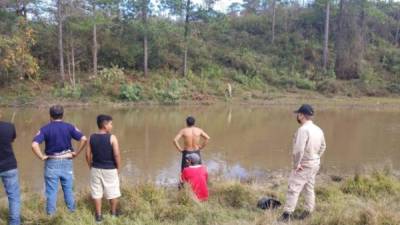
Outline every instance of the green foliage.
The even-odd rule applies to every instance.
[[[224,72],[222,68],[216,65],[210,65],[206,67],[201,69],[201,76],[212,80],[219,79],[220,79],[224,76]]]
[[[242,84],[245,88],[257,90],[261,90],[265,89],[265,82],[258,76],[252,76],[252,77],[245,75],[241,73],[234,73],[232,79],[240,84]]]
[[[123,84],[120,88],[120,98],[124,100],[133,101],[138,101],[143,99],[143,93],[142,95],[143,90],[142,86],[138,84]]]
[[[236,208],[253,207],[255,198],[252,194],[249,188],[243,185],[236,183],[232,184],[228,184],[227,186],[221,187],[221,189],[217,189],[213,194],[217,196],[218,196],[218,201],[223,205],[230,207]]]
[[[118,82],[123,82],[124,74],[123,70],[117,66],[115,65],[114,65],[110,68],[105,68],[100,71],[99,72],[99,78],[103,81],[104,81],[112,83],[120,81]]]
[[[331,2],[331,8],[328,67],[326,71],[321,68],[323,45],[325,9],[326,0],[313,1],[304,6],[290,4],[286,1],[277,1],[275,40],[271,42],[272,32],[271,2],[261,1],[249,1],[233,4],[228,14],[216,13],[213,8],[214,0],[207,1],[206,6],[192,2],[189,12],[190,30],[188,40],[188,70],[192,74],[184,78],[176,78],[181,74],[184,49],[184,18],[187,0],[162,0],[156,12],[149,1],[127,1],[101,0],[92,4],[96,4],[96,13],[83,11],[79,4],[67,4],[64,12],[74,12],[65,17],[63,38],[66,69],[71,62],[71,50],[74,49],[77,74],[92,73],[93,25],[97,24],[98,57],[99,73],[91,82],[86,82],[87,76],[78,77],[82,86],[83,96],[101,95],[131,101],[153,100],[167,104],[176,104],[182,99],[199,96],[224,96],[227,83],[234,85],[236,97],[248,99],[271,87],[283,91],[296,89],[315,90],[327,95],[370,96],[381,96],[388,93],[399,94],[397,86],[400,81],[400,56],[398,22],[399,3],[395,1],[352,1],[344,3],[344,12],[340,13],[337,2]],[[58,79],[59,62],[57,35],[57,24],[52,20],[54,16],[47,2],[43,4],[31,4],[32,10],[49,16],[43,17],[37,14],[30,15],[27,21],[16,15],[12,5],[10,9],[0,9],[0,65],[1,81],[17,77],[38,78],[41,71],[50,71],[47,76],[40,76],[43,82],[51,83]],[[143,66],[143,38],[146,34],[148,38],[148,64],[150,77],[140,77]],[[143,22],[142,11],[145,7],[149,9],[147,23]],[[343,79],[355,79],[345,84],[333,81],[337,77]],[[141,87],[126,85],[135,81],[140,79]],[[339,14],[345,17],[339,30]],[[152,77],[165,76],[164,80]],[[166,80],[173,78],[177,81]]]
[[[394,94],[400,94],[400,83],[393,83],[391,84],[390,84],[386,87],[388,91]]]
[[[139,187],[138,190],[139,196],[144,200],[150,203],[151,204],[157,204],[161,202],[163,197],[164,199],[165,197],[165,193],[163,189],[160,189],[153,184],[149,183],[150,184],[144,184],[144,185]]]
[[[34,33],[33,29],[28,25],[25,19],[19,19],[17,26],[18,26],[17,31],[10,35],[0,35],[0,74],[5,73],[15,75],[19,78],[23,78],[24,76],[28,76],[30,78],[36,78],[39,67],[37,63],[37,59],[31,55],[30,48],[35,44]]]
[[[178,103],[182,96],[182,92],[183,88],[181,83],[178,79],[174,79],[169,82],[165,88],[155,90],[155,97],[160,103],[167,104],[174,104]]]
[[[383,195],[387,195],[398,196],[400,195],[400,186],[398,182],[395,178],[386,175],[381,172],[376,172],[370,176],[365,176],[357,175],[351,180],[347,180],[341,188],[344,193],[348,194],[352,194],[363,197],[367,198],[371,198],[375,199]]]
[[[308,90],[315,90],[316,86],[315,82],[305,78],[303,78],[298,74],[297,73],[292,76],[283,75],[275,77],[274,77],[270,79],[272,84],[285,88],[285,89],[296,88]]]
[[[55,88],[54,93],[55,96],[57,97],[70,98],[74,99],[78,99],[81,97],[82,89],[80,85],[74,85],[76,86],[70,85],[66,85],[63,87],[59,88]]]
[[[330,96],[334,95],[340,92],[341,90],[341,88],[337,81],[333,79],[326,79],[328,80],[324,80],[319,83],[318,84],[316,88],[319,92],[324,94]]]

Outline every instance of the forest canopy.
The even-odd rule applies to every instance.
[[[139,82],[151,82],[152,88],[160,77],[175,77],[178,86],[188,87],[178,79],[187,79],[201,93],[201,89],[194,79],[218,81],[223,87],[210,87],[224,96],[225,83],[235,83],[245,85],[247,89],[265,91],[266,87],[274,87],[278,89],[308,89],[330,94],[345,92],[341,82],[350,83],[366,95],[400,94],[400,1],[335,0],[297,1],[289,0],[246,0],[241,3],[233,2],[225,13],[214,10],[216,0],[205,0],[201,4],[186,0],[165,0],[154,2],[146,0],[0,0],[0,78],[2,84],[23,80],[56,82],[74,89],[87,81],[92,84],[99,80],[120,83],[117,95],[147,88]]]

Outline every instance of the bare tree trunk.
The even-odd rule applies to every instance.
[[[291,13],[289,8],[286,8],[284,11],[284,27],[285,33],[288,33],[289,29],[289,22],[291,18]]]
[[[23,4],[22,2],[23,6],[22,8],[23,16],[26,20],[27,18],[27,2],[24,0],[23,0]]]
[[[343,33],[343,23],[344,5],[343,0],[340,0],[339,3],[338,22],[338,27],[336,32],[338,35],[338,36],[335,41],[335,50],[336,54],[335,65],[335,74],[337,79],[343,78],[342,69],[340,65],[342,64],[343,60],[343,56],[341,55],[344,49],[343,45],[343,41],[341,37],[341,33]]]
[[[365,26],[366,28],[365,19],[365,1],[352,1],[340,0],[339,9],[338,30],[336,35],[335,52],[336,50],[335,69],[336,79],[347,80],[356,79],[360,78],[360,72],[362,59],[365,46]]]
[[[398,47],[400,46],[400,42],[399,38],[400,34],[400,21],[398,21],[397,24],[397,28],[395,36],[395,46],[399,46]]]
[[[329,34],[329,27],[330,9],[330,4],[329,0],[327,0],[326,3],[326,9],[325,26],[324,42],[323,59],[323,67],[324,71],[326,71],[328,59],[328,52]]]
[[[76,84],[75,67],[75,56],[74,43],[72,40],[71,47],[71,53],[72,69],[72,85],[74,89]]]
[[[143,42],[144,59],[142,60],[144,60],[143,64],[144,76],[147,77],[148,75],[148,41],[147,34],[145,34]]]
[[[148,75],[148,33],[147,15],[148,11],[147,9],[148,5],[148,1],[147,0],[143,0],[142,17],[144,28],[143,47],[143,68],[144,76],[147,77]]]
[[[26,0],[16,0],[15,2],[16,10],[16,14],[17,16],[21,16],[25,18],[26,20],[27,18],[27,10],[26,5],[28,4],[24,1]]]
[[[272,7],[272,35],[271,42],[274,43],[275,37],[275,26],[276,20],[275,22],[276,12],[276,0],[273,0]]]
[[[97,34],[96,14],[96,4],[94,0],[92,4],[93,19],[94,23],[93,21],[93,72],[94,76],[97,76],[98,68],[97,62],[98,62],[97,56],[98,54]]]
[[[68,51],[67,49],[67,55],[66,53],[67,59],[66,58],[67,62],[67,74],[70,80],[71,80],[71,57],[69,52]]]
[[[63,27],[62,22],[63,24],[62,7],[62,0],[58,0],[57,3],[58,30],[58,39],[59,57],[59,63],[60,71],[61,83],[64,83],[65,79],[64,64],[63,45]]]
[[[183,68],[183,76],[187,76],[188,65],[187,65],[188,45],[189,27],[190,9],[190,4],[191,4],[190,0],[187,0],[186,9],[185,21],[184,42],[184,51]]]

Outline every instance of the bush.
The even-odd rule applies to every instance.
[[[254,205],[255,199],[250,190],[245,186],[241,184],[236,183],[226,187],[222,187],[215,192],[219,192],[217,193],[213,193],[213,195],[217,196],[220,203],[227,206],[235,208],[239,208],[250,207]]]
[[[99,78],[104,81],[112,82],[119,81],[123,81],[124,75],[124,73],[122,69],[115,65],[110,68],[106,68],[102,69],[99,73]]]
[[[248,77],[245,75],[241,73],[236,73],[238,72],[234,73],[233,77],[232,78],[233,80],[241,84],[246,85],[249,83],[249,77]]]
[[[332,95],[337,94],[340,90],[341,88],[335,80],[331,79],[327,80],[325,80],[319,83],[318,84],[316,88],[318,92],[319,92],[326,95]]]
[[[272,78],[271,80],[272,84],[289,89],[290,88],[296,88],[308,90],[314,90],[316,85],[315,86],[315,82],[304,78],[298,77],[300,76],[289,77],[285,75],[277,78]]]
[[[237,82],[241,84],[245,87],[249,89],[253,89],[260,90],[265,89],[265,83],[262,78],[261,78],[258,76],[249,76],[241,73],[235,72],[234,71],[232,79]]]
[[[400,94],[400,83],[390,83],[392,84],[387,85],[386,89],[391,93],[396,94]]]
[[[123,84],[120,88],[120,98],[124,100],[133,101],[138,101],[143,99],[143,98],[142,94],[143,90],[142,86],[138,84]]]
[[[54,94],[57,97],[73,98],[76,99],[81,97],[82,89],[80,85],[74,85],[76,86],[70,85],[65,85],[64,87],[60,88],[56,88]]]
[[[310,90],[314,90],[316,85],[315,86],[315,82],[312,81],[307,79],[299,78],[297,79],[296,80],[296,87],[300,89]]]
[[[381,172],[376,172],[371,176],[363,176],[357,175],[352,179],[347,181],[341,188],[344,193],[349,194],[353,194],[362,197],[366,197],[374,199],[378,197],[383,194],[394,195],[400,195],[400,185],[395,181],[393,177],[386,175]]]
[[[166,104],[174,104],[178,103],[181,97],[182,91],[182,86],[178,80],[174,79],[169,83],[169,84],[167,88],[163,89],[156,89],[155,92],[155,96],[157,100],[161,103]]]
[[[219,66],[215,65],[210,65],[201,70],[201,75],[210,79],[220,79],[223,75],[223,71]]]

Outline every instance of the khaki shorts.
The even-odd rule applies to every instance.
[[[90,177],[90,184],[91,194],[93,199],[100,199],[103,197],[103,193],[106,199],[113,199],[117,198],[121,196],[119,178],[117,169],[105,169],[91,168]]]

